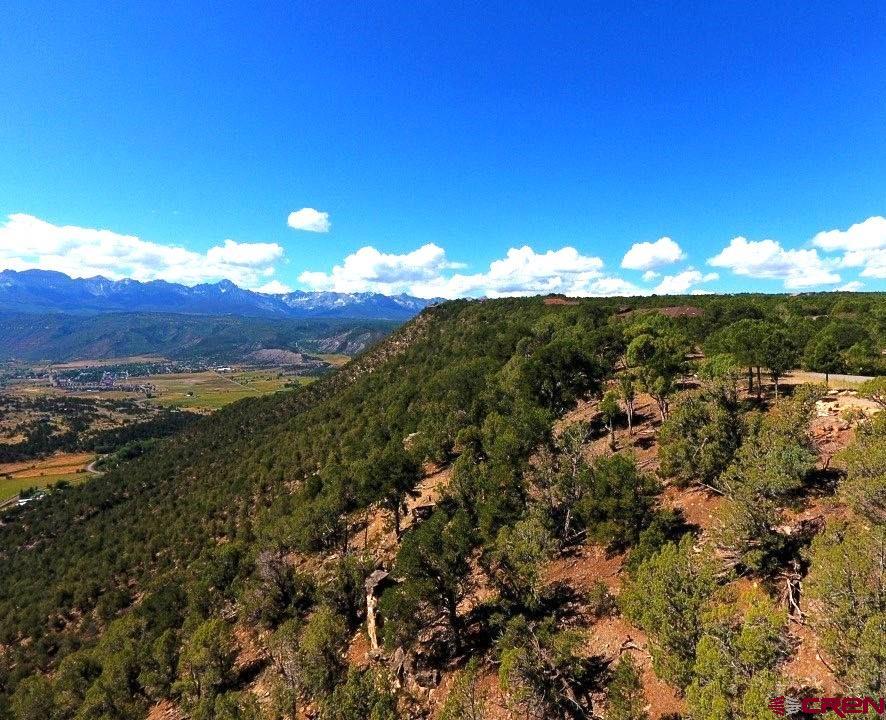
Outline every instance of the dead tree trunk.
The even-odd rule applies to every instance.
[[[629,436],[632,436],[633,422],[633,416],[634,400],[626,401],[627,428]]]

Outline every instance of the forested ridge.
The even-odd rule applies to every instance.
[[[587,645],[587,629],[616,615],[646,634],[653,672],[678,698],[681,712],[695,719],[768,717],[764,699],[792,680],[781,671],[792,652],[782,588],[805,588],[818,603],[800,618],[818,637],[847,692],[884,694],[883,593],[884,414],[849,418],[854,439],[824,475],[808,425],[823,389],[780,385],[785,373],[800,366],[817,372],[883,375],[886,303],[882,294],[838,294],[549,301],[541,298],[449,302],[429,309],[344,367],[303,389],[234,403],[96,478],[5,514],[0,534],[0,718],[137,718],[163,702],[191,718],[367,718],[604,717],[624,720],[648,717],[642,675],[631,652],[607,658]],[[601,582],[580,590],[544,580],[549,562],[591,546],[623,559],[618,597]],[[353,662],[366,619],[365,579],[381,567],[395,580],[379,597],[381,649]],[[716,499],[724,520],[710,534],[663,501],[670,489],[696,488]],[[840,507],[820,526],[783,526],[811,493],[826,494]],[[655,467],[646,467],[633,437],[634,407],[645,397],[657,447]],[[444,472],[448,482],[421,515],[406,512],[423,478]],[[833,599],[841,557],[855,557],[852,602]],[[382,518],[387,545],[370,543],[374,520]],[[883,382],[873,381],[861,392],[882,403]],[[448,680],[434,702],[419,689],[438,686],[442,673]],[[578,405],[594,411],[585,419],[568,420]],[[495,674],[495,694],[480,681]]]
[[[115,358],[145,355],[191,361],[230,362],[243,359],[252,352],[265,348],[326,353],[355,354],[379,340],[399,324],[395,321],[345,318],[271,319],[231,315],[215,316],[151,312],[86,314],[0,312],[0,359],[33,362]]]

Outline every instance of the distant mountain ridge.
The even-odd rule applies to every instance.
[[[328,353],[354,355],[379,341],[399,325],[401,321],[372,319],[332,318],[248,317],[240,315],[217,315],[149,312],[63,313],[9,312],[0,310],[0,361],[15,360],[27,362],[89,360],[151,355],[186,361],[209,361],[223,363],[267,361],[268,353]]]
[[[4,270],[0,272],[0,310],[23,312],[101,313],[108,312],[157,312],[214,315],[239,315],[272,318],[341,318],[395,320],[407,320],[440,299],[423,299],[403,294],[392,296],[369,292],[351,293],[296,291],[284,294],[265,294],[241,288],[227,279],[213,284],[200,284],[192,287],[160,280],[145,282],[129,279],[114,281],[101,276],[89,278],[72,278],[61,272],[41,270],[12,271]]]

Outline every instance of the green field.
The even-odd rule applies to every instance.
[[[313,381],[313,377],[298,377],[284,374],[276,370],[248,370],[229,373],[219,373],[212,371],[152,376],[132,380],[153,384],[157,391],[157,397],[152,398],[152,402],[165,406],[196,410],[211,411],[238,400],[248,397],[253,397],[275,392],[285,389],[287,384],[294,382],[303,385]]]
[[[336,367],[340,367],[348,362],[352,359],[351,356],[342,354],[315,354],[315,356]]]
[[[80,473],[71,473],[55,475],[46,475],[18,478],[0,478],[0,503],[1,503],[16,495],[23,490],[33,487],[40,488],[46,488],[60,481],[67,481],[73,484],[77,484],[93,476],[89,473]]]

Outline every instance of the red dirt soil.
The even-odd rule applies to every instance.
[[[652,718],[658,718],[669,713],[682,713],[684,705],[676,690],[655,675],[652,665],[652,659],[648,649],[648,640],[645,634],[621,616],[614,616],[601,619],[592,627],[587,647],[590,654],[600,655],[614,662],[625,652],[630,653],[642,673],[642,684],[647,703],[647,710]]]
[[[717,515],[724,501],[723,497],[702,488],[695,487],[679,488],[673,485],[668,485],[662,494],[662,507],[670,509],[681,510],[687,523],[701,528],[703,535],[709,532],[715,527]]]
[[[588,592],[597,581],[603,582],[612,593],[617,594],[621,584],[619,575],[624,559],[624,554],[608,555],[604,549],[598,546],[583,546],[574,552],[562,555],[551,562],[545,569],[543,577],[545,584],[564,583],[576,591]]]
[[[580,304],[578,300],[572,299],[562,296],[549,296],[544,298],[543,303],[549,306],[575,306]]]
[[[817,637],[808,626],[790,623],[790,639],[796,646],[795,652],[781,670],[785,678],[791,681],[798,687],[808,686],[819,688],[825,693],[831,694],[845,691],[828,665],[823,660]],[[801,600],[801,609],[806,612],[806,603]]]
[[[175,704],[167,700],[162,700],[151,707],[148,712],[147,720],[185,720],[186,716]]]
[[[393,560],[398,544],[393,528],[393,523],[390,513],[374,509],[367,528],[362,528],[355,533],[352,546],[357,550],[370,549],[377,559]],[[425,505],[436,505],[450,481],[452,469],[448,466],[442,468],[432,464],[427,464],[424,469],[425,475],[416,487],[416,496],[407,498],[407,511],[401,519],[401,530],[405,531],[413,524],[412,512],[415,508]],[[363,523],[362,513],[351,519],[356,523]]]

